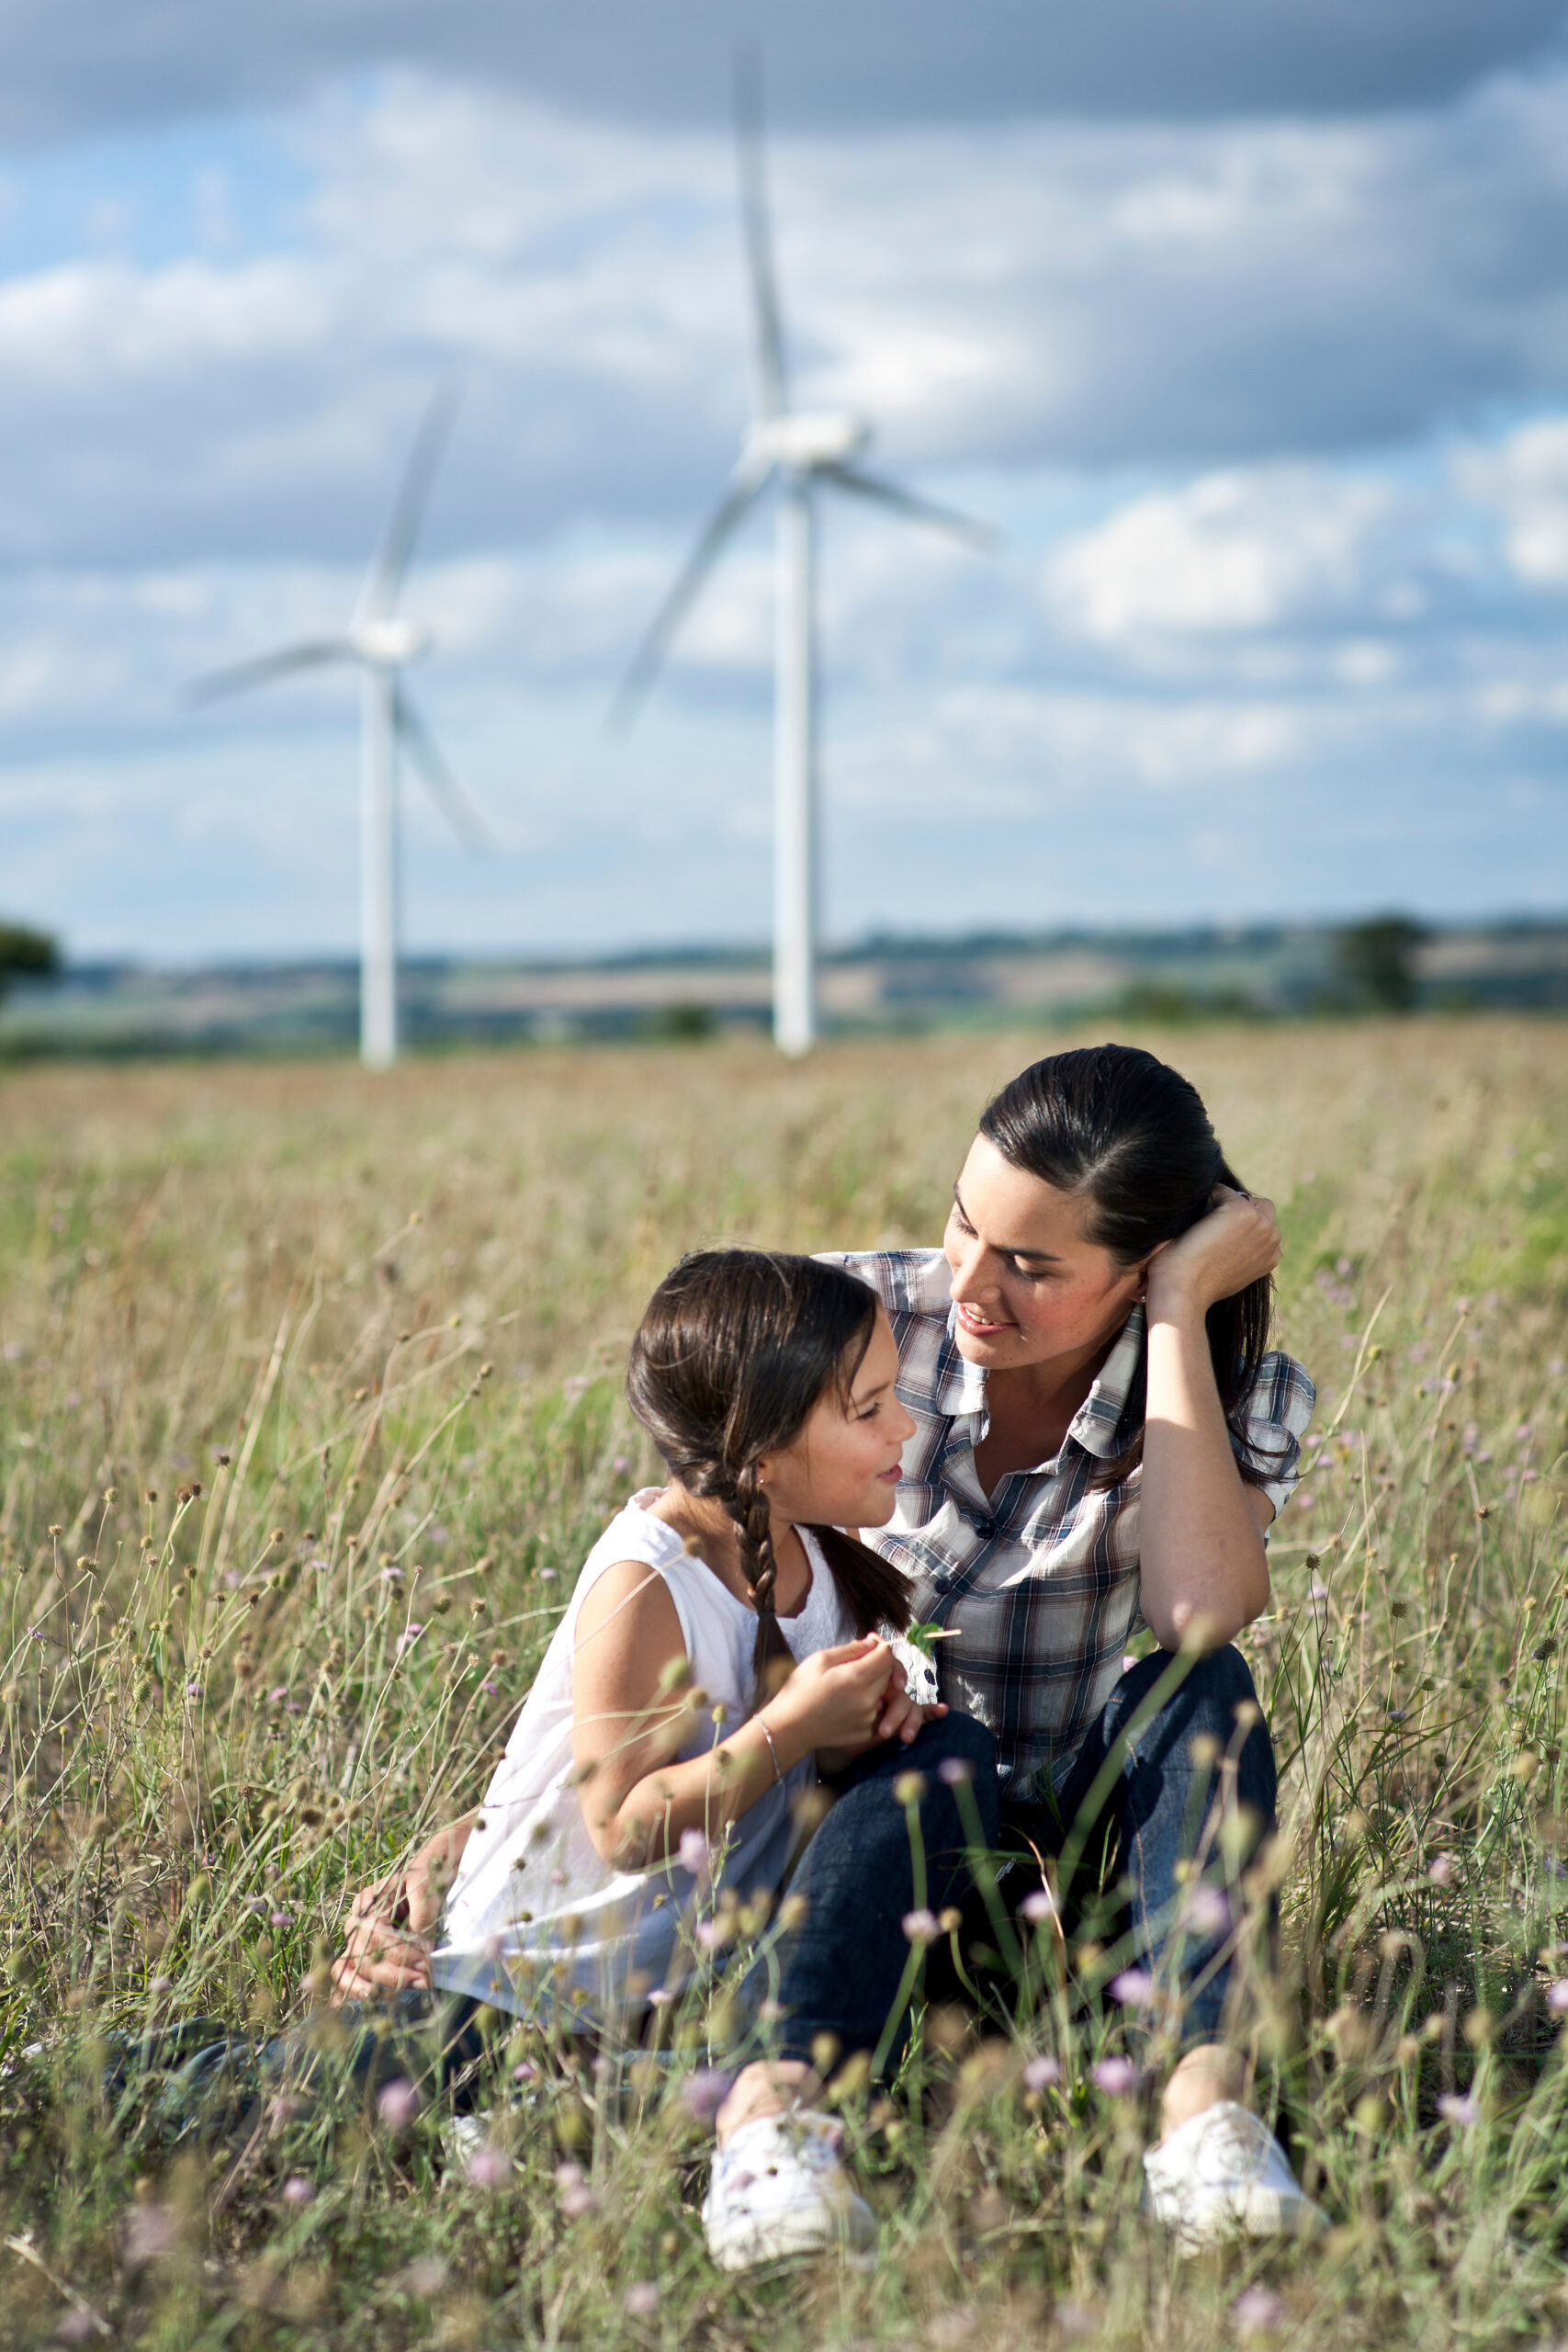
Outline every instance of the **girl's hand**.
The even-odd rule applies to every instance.
[[[796,1667],[775,1699],[762,1711],[778,1731],[789,1731],[808,1749],[861,1749],[872,1743],[889,1692],[893,1657],[886,1642],[874,1634],[816,1653]]]
[[[1176,1240],[1160,1246],[1152,1258],[1147,1275],[1147,1299],[1150,1316],[1169,1314],[1185,1306],[1204,1313],[1219,1300],[1233,1296],[1277,1268],[1282,1252],[1273,1202],[1220,1185],[1215,1187],[1207,1214]]]

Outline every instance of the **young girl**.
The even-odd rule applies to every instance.
[[[355,1898],[346,1948],[334,1971],[337,2000],[433,1986],[520,2011],[547,1982],[586,2022],[625,2030],[682,1965],[681,1925],[709,1871],[739,1897],[779,1889],[794,1839],[793,1801],[818,1772],[906,1741],[946,1709],[914,1704],[886,1636],[908,1623],[905,1577],[838,1530],[883,1524],[892,1512],[911,1419],[894,1393],[898,1360],[886,1317],[870,1289],[838,1268],[803,1258],[735,1250],[692,1254],[659,1285],[635,1340],[627,1384],[632,1408],[670,1466],[671,1484],[636,1495],[592,1548],[479,1811],[430,1840],[400,1878]]]

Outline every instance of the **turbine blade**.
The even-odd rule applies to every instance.
[[[457,414],[461,396],[455,387],[446,384],[434,393],[411,451],[383,537],[362,590],[357,618],[385,618],[394,605],[416,543],[429,493]]]
[[[922,498],[853,467],[826,464],[815,469],[820,477],[852,494],[942,531],[988,552],[1001,544],[1001,535],[994,527],[954,510]]]
[[[735,118],[741,221],[750,289],[757,406],[763,417],[778,416],[787,408],[787,389],[766,181],[761,69],[756,46],[744,42],[737,50],[735,62]]]
[[[727,541],[766,484],[770,469],[739,471],[720,505],[708,523],[648,629],[612,704],[605,722],[611,731],[627,728],[644,701],[676,632]]]
[[[475,854],[500,849],[497,838],[471,794],[451,771],[399,681],[393,687],[393,721],[395,732],[453,830]]]
[[[203,703],[244,691],[288,674],[356,658],[351,642],[345,639],[302,642],[265,656],[205,673],[186,687],[186,698],[193,703]]]

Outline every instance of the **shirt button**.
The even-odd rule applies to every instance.
[[[976,1532],[984,1540],[989,1540],[996,1534],[995,1521],[987,1519],[976,1522]]]

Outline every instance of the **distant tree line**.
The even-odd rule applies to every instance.
[[[1335,938],[1333,958],[1334,978],[1355,1008],[1398,1013],[1411,1011],[1416,1000],[1417,978],[1415,954],[1429,935],[1426,928],[1404,914],[1389,911],[1340,929]]]
[[[0,921],[0,1001],[4,998],[10,982],[17,977],[49,978],[58,974],[62,966],[59,943],[54,936],[21,924]]]

